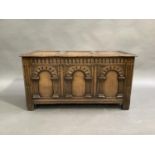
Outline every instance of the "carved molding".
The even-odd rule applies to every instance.
[[[86,78],[91,77],[91,72],[89,67],[87,66],[73,66],[69,67],[69,68],[66,74],[66,77],[72,77],[72,76],[75,71],[79,71],[78,70],[83,72]]]
[[[39,73],[42,71],[48,71],[51,75],[51,79],[57,79],[58,77],[58,75],[55,67],[49,66],[39,66],[35,68],[32,73],[32,79],[39,79]]]
[[[122,68],[123,67],[118,66],[114,66],[110,65],[108,66],[106,66],[102,68],[101,73],[99,78],[101,78],[105,79],[106,77],[106,73],[109,71],[116,71],[118,73],[119,77],[117,78],[122,79],[126,78],[124,76],[124,72]]]
[[[55,64],[59,63],[68,64],[89,64],[89,65],[93,63],[113,63],[118,64],[118,63],[120,64],[130,61],[130,58],[129,60],[126,58],[104,58],[106,57],[102,58],[101,57],[95,58],[77,58],[79,57],[75,58],[76,57],[68,58],[70,57],[66,58],[52,58],[48,57],[50,58],[33,58],[32,60],[32,64],[40,65],[45,64]]]

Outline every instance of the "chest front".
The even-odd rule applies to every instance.
[[[123,109],[129,109],[130,101],[131,90],[133,71],[134,60],[134,56],[130,56],[123,54],[121,55],[115,52],[109,54],[102,52],[43,52],[39,53],[35,52],[35,53],[28,55],[22,56],[25,86],[28,110],[34,110],[34,105],[41,104],[120,104]]]

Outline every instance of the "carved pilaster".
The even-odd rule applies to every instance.
[[[100,76],[98,77],[97,86],[97,90],[98,88],[97,93],[99,98],[105,98],[105,96],[103,90],[103,86],[105,78],[105,77]]]
[[[92,77],[85,77],[86,87],[85,97],[89,97],[88,98],[92,97],[91,94],[91,85]]]
[[[59,81],[58,77],[54,77],[50,78],[53,80],[53,94],[52,98],[59,98],[59,94],[58,87],[59,89],[58,85],[58,81]]]
[[[64,96],[68,98],[72,97],[72,77],[70,76],[67,77],[66,75],[65,80],[67,88],[66,91],[66,96]]]

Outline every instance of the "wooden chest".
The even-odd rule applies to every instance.
[[[130,101],[131,89],[133,73],[133,67],[134,63],[135,55],[124,52],[118,51],[113,52],[95,51],[35,51],[21,56],[22,58],[24,76],[26,96],[27,106],[28,110],[33,110],[35,105],[40,104],[117,104],[121,105],[122,109],[129,109]]]

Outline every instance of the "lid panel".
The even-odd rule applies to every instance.
[[[121,51],[35,51],[21,55],[21,57],[135,57],[136,55]]]

